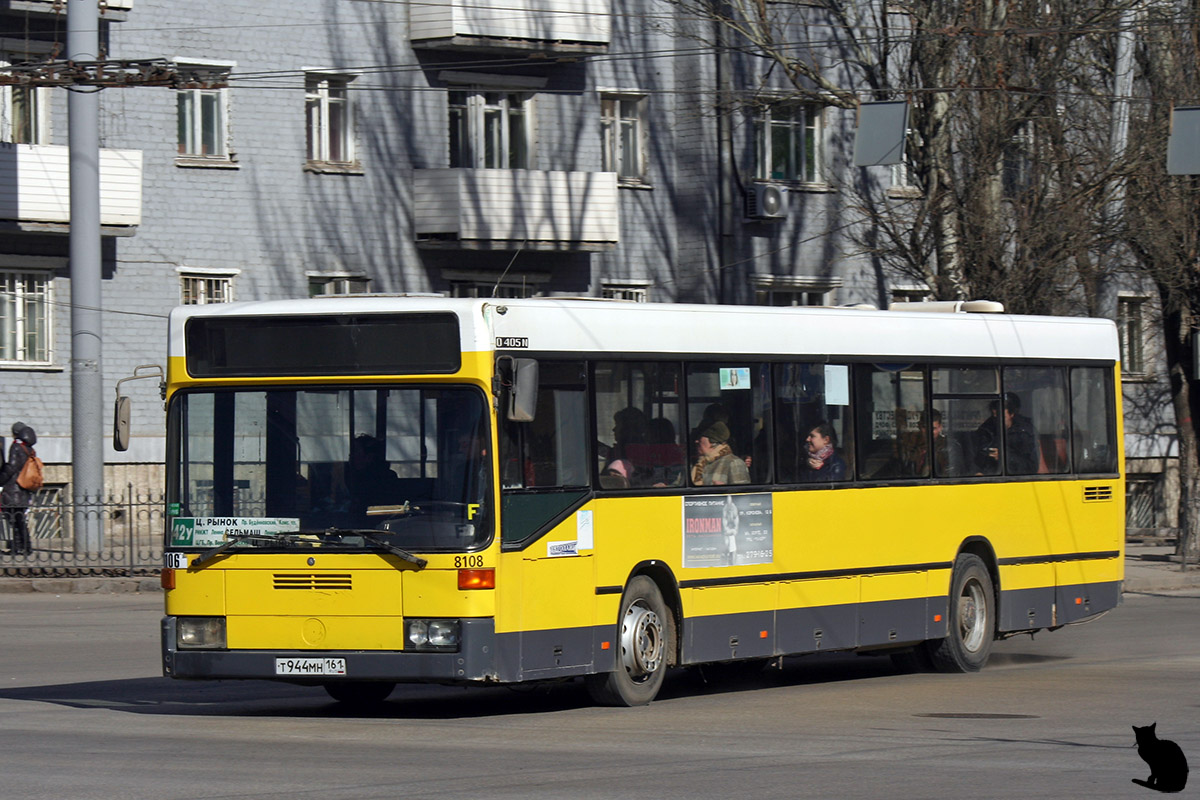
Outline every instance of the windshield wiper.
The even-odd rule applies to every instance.
[[[230,534],[224,543],[205,551],[190,564],[191,568],[199,568],[229,550],[235,545],[243,541],[252,540],[274,542],[282,540],[284,535],[246,534]]]
[[[230,534],[225,542],[204,552],[191,563],[191,568],[200,568],[228,551],[235,545],[244,541],[255,541],[271,543],[289,542],[296,543],[299,538],[308,536],[339,537],[348,535],[357,536],[414,565],[419,569],[423,568],[427,565],[427,561],[404,550],[380,538],[377,531],[372,530],[328,528],[321,530],[305,530],[293,532],[273,534]]]
[[[370,529],[341,529],[332,527],[319,532],[327,536],[357,536],[379,547],[409,563],[413,564],[419,569],[424,568],[428,562],[424,559],[410,553],[379,537],[378,531]]]

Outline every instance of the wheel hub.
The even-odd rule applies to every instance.
[[[662,662],[663,650],[663,636],[661,620],[656,613],[638,602],[629,607],[622,622],[621,641],[623,665],[628,674],[635,680],[645,678],[658,670]]]
[[[983,619],[985,606],[981,586],[973,581],[964,586],[962,594],[959,600],[959,621],[962,641],[965,648],[972,652],[977,651],[984,643],[986,621]]]

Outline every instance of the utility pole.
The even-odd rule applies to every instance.
[[[104,487],[104,468],[102,400],[102,321],[98,111],[100,86],[68,86],[70,208],[69,263],[71,290],[72,493],[74,505],[74,541],[76,553],[99,553],[103,542],[102,514]],[[67,0],[67,62],[79,63],[99,61],[99,14],[96,0]]]
[[[64,60],[0,70],[0,86],[63,87],[68,91],[68,115],[70,199],[69,266],[71,289],[72,496],[74,507],[74,545],[77,553],[98,553],[103,545],[104,460],[103,413],[101,253],[99,157],[99,92],[104,88],[163,86],[178,89],[224,87],[228,78],[228,68],[180,68],[164,58],[122,59],[100,59],[99,39],[100,14],[98,0],[67,0],[67,56]]]

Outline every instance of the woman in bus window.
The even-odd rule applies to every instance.
[[[847,478],[847,464],[844,458],[836,452],[837,438],[836,433],[827,422],[821,422],[812,428],[806,440],[808,451],[807,470],[801,478],[806,482],[842,481]]]

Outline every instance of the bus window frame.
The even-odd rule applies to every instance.
[[[204,394],[214,395],[223,394],[235,396],[239,393],[286,391],[294,392],[317,391],[432,390],[436,391],[459,390],[476,394],[481,404],[481,420],[490,451],[485,461],[488,475],[488,496],[493,506],[487,516],[488,532],[477,543],[465,548],[425,548],[420,552],[441,553],[474,553],[489,549],[498,539],[500,504],[499,481],[496,475],[498,434],[491,420],[493,404],[491,395],[474,382],[437,383],[412,381],[387,382],[351,380],[343,383],[275,382],[253,384],[243,383],[235,385],[202,383],[180,387],[167,398],[167,439],[165,473],[167,490],[165,497],[167,507],[182,506],[182,483],[183,461],[187,453],[186,437],[182,428],[184,417],[180,410],[190,396]],[[172,548],[170,524],[164,532],[166,546]],[[255,552],[276,552],[282,549],[258,547]]]

